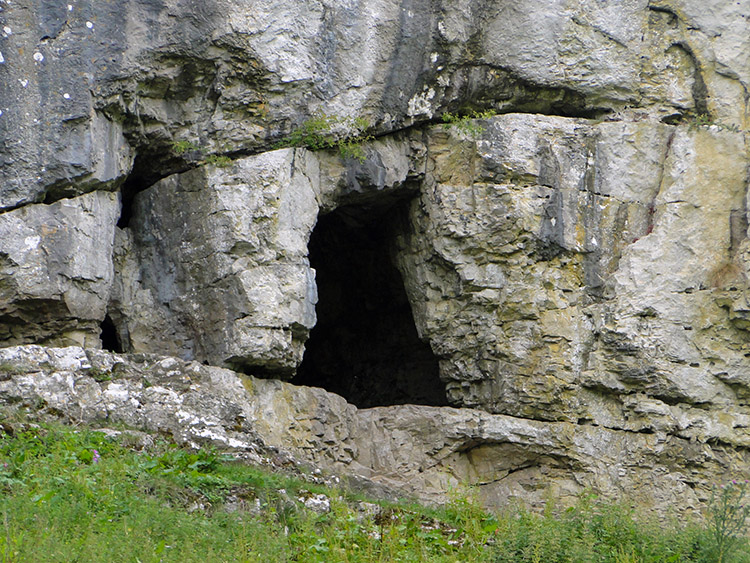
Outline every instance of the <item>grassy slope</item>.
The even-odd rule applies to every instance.
[[[5,431],[0,436],[0,561],[142,561],[267,561],[353,562],[364,561],[494,562],[677,561],[714,561],[707,532],[695,527],[667,527],[635,519],[632,512],[620,506],[604,505],[587,495],[575,508],[537,515],[518,509],[503,515],[489,515],[467,496],[459,497],[442,509],[408,506],[376,506],[339,491],[325,490],[310,484],[226,460],[212,452],[191,452],[159,441],[146,452],[137,452],[118,440],[90,430],[24,423],[4,423]],[[306,508],[303,500],[312,498],[331,505],[329,512]],[[738,546],[738,560],[750,560],[744,544]]]

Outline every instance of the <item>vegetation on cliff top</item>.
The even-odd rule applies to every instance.
[[[391,561],[468,562],[552,562],[719,561],[713,534],[695,525],[656,524],[637,517],[629,508],[602,503],[590,494],[581,498],[577,506],[559,512],[550,505],[541,516],[518,507],[498,516],[481,509],[469,491],[438,510],[413,505],[366,502],[350,493],[326,489],[298,479],[253,468],[211,451],[188,451],[158,439],[141,442],[125,431],[113,437],[92,430],[25,422],[3,422],[0,437],[0,561],[270,561],[339,562]],[[750,559],[746,541],[733,537],[729,546],[736,559],[722,555],[724,561]]]

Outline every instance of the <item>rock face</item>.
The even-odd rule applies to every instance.
[[[655,508],[673,507],[681,511],[694,510],[710,493],[708,475],[725,470],[740,470],[749,462],[748,455],[729,446],[704,444],[671,436],[637,433],[561,422],[551,423],[487,413],[480,410],[408,405],[358,410],[340,397],[320,389],[238,375],[229,370],[147,355],[126,357],[93,350],[28,346],[0,350],[0,406],[6,409],[30,406],[61,414],[73,421],[94,424],[125,424],[133,428],[168,434],[179,442],[196,447],[207,444],[244,453],[246,457],[260,463],[267,454],[340,472],[373,490],[393,496],[412,496],[428,501],[446,500],[446,492],[469,482],[477,486],[481,496],[489,506],[503,506],[509,498],[521,498],[539,507],[553,496],[565,504],[588,487],[613,496],[627,494],[630,499]]]
[[[747,285],[743,255],[747,226],[745,215],[747,164],[743,134],[712,128],[692,129],[642,122],[593,124],[589,121],[524,115],[506,115],[489,120],[483,140],[456,140],[436,130],[422,196],[412,205],[411,226],[400,240],[399,260],[420,331],[441,358],[441,371],[452,403],[535,419],[577,421],[638,431],[665,431],[692,438],[728,439],[737,446],[748,443],[742,428],[748,414],[742,382],[748,373],[746,333],[733,320],[724,295],[744,295]]]
[[[117,194],[97,192],[47,205],[30,206],[0,215],[0,334],[0,338],[6,345],[39,342],[51,344],[77,344],[99,347],[99,325],[104,318],[114,278],[113,257],[114,230],[119,210]]]
[[[292,372],[301,360],[304,338],[315,323],[316,287],[307,259],[307,242],[318,212],[312,182],[294,162],[294,150],[269,152],[257,158],[240,160],[229,170],[204,167],[163,180],[138,195],[131,221],[134,227],[121,232],[117,252],[121,256],[120,271],[138,272],[131,278],[122,275],[120,293],[116,299],[124,334],[134,352],[158,349],[179,357],[199,357],[213,364],[261,367],[269,371]]]
[[[148,181],[194,164],[209,154],[261,150],[317,111],[343,116],[365,116],[381,134],[438,116],[442,111],[467,105],[534,112],[585,115],[628,106],[647,108],[656,118],[706,112],[728,123],[746,125],[746,91],[750,75],[747,2],[691,0],[631,0],[615,4],[586,0],[534,0],[521,7],[505,2],[386,0],[365,3],[257,1],[250,12],[242,0],[215,0],[199,3],[159,0],[101,2],[93,0],[38,5],[20,0],[3,6],[1,111],[3,209],[50,197],[64,197],[95,189],[114,189],[130,172],[135,152],[135,177]]]
[[[70,417],[115,420],[143,428],[164,429],[188,443],[211,438],[233,447],[275,446],[299,458],[435,499],[457,481],[479,482],[490,505],[517,496],[536,503],[547,493],[569,496],[589,486],[608,494],[628,494],[660,509],[676,502],[695,507],[713,482],[748,474],[745,455],[750,444],[750,244],[748,237],[750,2],[534,0],[519,7],[507,1],[254,2],[251,10],[240,0],[41,3],[0,1],[0,326],[2,398],[7,403],[41,400]],[[331,394],[252,376],[326,388]]]

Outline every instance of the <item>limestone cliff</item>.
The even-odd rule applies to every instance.
[[[284,449],[299,458],[411,493],[435,498],[459,481],[478,483],[488,504],[500,505],[513,495],[535,503],[549,494],[573,495],[588,486],[655,506],[696,506],[715,482],[750,474],[750,243],[748,239],[750,0],[600,0],[310,1],[71,0],[71,4],[0,0],[0,346],[0,404],[42,404],[70,418],[113,420],[170,432],[179,440],[251,449],[257,444]]]

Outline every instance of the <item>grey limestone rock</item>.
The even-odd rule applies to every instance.
[[[4,346],[34,342],[61,345],[77,344],[92,347],[99,347],[99,325],[104,318],[114,278],[112,255],[115,225],[119,212],[119,196],[113,193],[97,192],[70,199],[64,199],[50,205],[36,204],[0,215],[0,341]]]
[[[747,3],[714,1],[709,9],[704,0],[626,1],[613,4],[590,0],[535,0],[519,5],[512,2],[386,0],[364,3],[277,1],[255,1],[251,9],[241,0],[214,0],[192,4],[173,0],[49,3],[16,0],[1,3],[0,70],[0,172],[3,186],[0,208],[116,187],[129,173],[147,183],[194,165],[209,155],[262,151],[317,112],[343,117],[361,116],[370,122],[372,131],[386,133],[439,117],[443,111],[469,107],[575,115],[589,115],[634,106],[662,119],[707,112],[723,122],[744,125],[747,118],[748,42],[745,32]]]
[[[137,196],[131,223],[134,227],[120,234],[118,270],[121,280],[112,307],[124,321],[121,330],[128,349],[137,352],[159,352],[190,359],[196,358],[216,365],[251,366],[282,375],[292,373],[302,357],[302,344],[315,322],[316,287],[307,257],[307,242],[318,212],[314,187],[303,167],[295,164],[295,150],[286,149],[238,161],[229,168],[205,167],[164,179]]]

